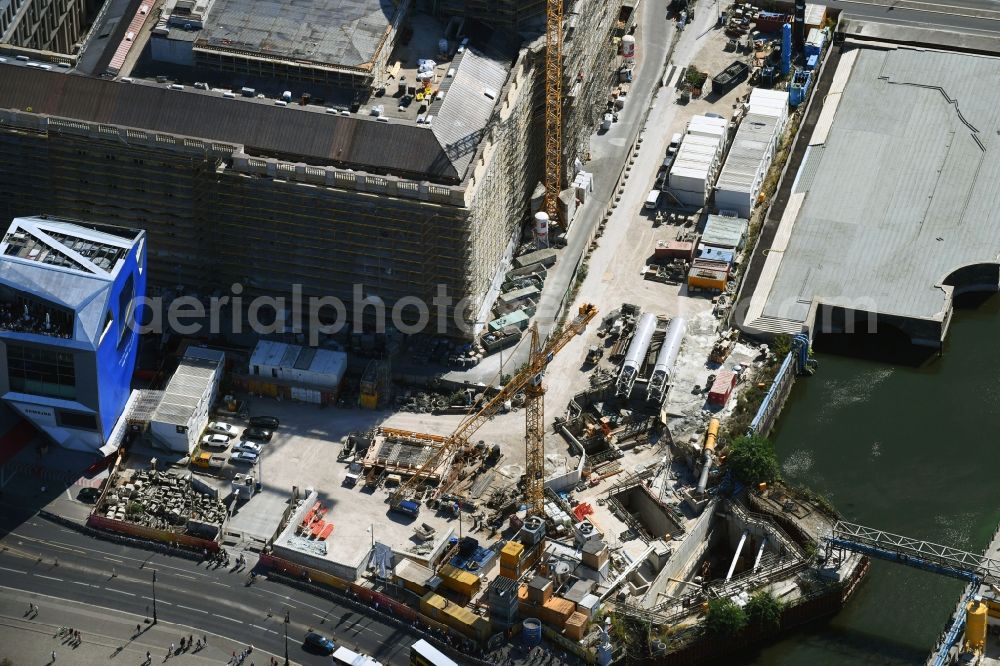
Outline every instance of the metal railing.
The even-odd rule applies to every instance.
[[[968,581],[1000,582],[1000,560],[942,545],[843,521],[838,521],[829,537],[823,537],[828,547],[846,550]]]

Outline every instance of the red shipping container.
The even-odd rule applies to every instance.
[[[688,241],[664,240],[658,240],[654,252],[654,257],[658,259],[669,258],[680,258],[690,261],[694,253],[694,243]]]
[[[713,383],[708,395],[708,403],[714,405],[723,406],[727,403],[736,384],[736,374],[727,370],[719,373]]]

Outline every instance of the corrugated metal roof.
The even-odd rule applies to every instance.
[[[701,239],[702,244],[728,249],[734,249],[742,246],[748,227],[748,220],[741,218],[717,215],[709,215]]]
[[[717,189],[738,192],[751,192],[773,148],[776,139],[777,117],[759,114],[748,114],[742,121],[734,139],[733,144],[717,182]]]
[[[670,171],[670,176],[680,176],[693,177],[705,179],[709,171],[714,165],[719,152],[721,138],[690,134],[685,136],[682,142]]]
[[[475,149],[496,106],[497,100],[506,80],[509,67],[505,61],[494,59],[475,49],[469,48],[455,58],[451,66],[457,71],[445,89],[445,97],[436,108],[429,111],[435,116],[432,128],[435,135],[459,173],[464,173],[475,154]]]
[[[962,266],[998,263],[1000,246],[1000,122],[1000,58],[902,48],[895,50],[860,48],[822,152],[810,151],[819,157],[815,177],[801,207],[764,308],[764,315],[804,320],[814,300],[875,312],[940,321],[947,315],[948,296],[939,286],[947,276]]]
[[[433,133],[422,126],[406,123],[381,123],[370,117],[333,115],[306,109],[280,107],[252,100],[230,99],[195,92],[170,90],[162,86],[133,84],[0,64],[0,108],[26,110],[38,114],[162,132],[170,134],[244,145],[249,154],[297,159],[313,164],[345,166],[372,172],[421,177],[440,182],[457,183],[461,180],[459,173]]]
[[[152,421],[177,425],[187,425],[199,403],[209,391],[212,381],[212,376],[215,371],[224,361],[226,355],[223,351],[204,348],[190,348],[180,362],[177,369],[166,387],[162,400],[152,415]]]

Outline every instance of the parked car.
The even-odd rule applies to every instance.
[[[335,642],[318,633],[310,632],[305,635],[303,642],[303,646],[308,649],[318,652],[325,655],[331,655],[337,648]]]
[[[207,427],[207,431],[213,433],[224,435],[228,437],[235,437],[237,433],[237,428],[231,424],[223,422],[210,422]]]
[[[280,423],[278,418],[271,416],[254,416],[250,418],[248,422],[250,426],[258,428],[264,428],[272,431],[277,429],[279,427]]]
[[[218,434],[217,433],[204,436],[201,441],[201,446],[208,448],[220,448],[224,449],[228,447],[229,443],[229,439],[226,435]]]
[[[96,502],[96,501],[100,495],[100,489],[95,487],[88,487],[90,486],[81,488],[78,494],[78,499],[83,502],[90,503]]]
[[[269,442],[272,437],[272,431],[265,428],[255,427],[249,427],[243,430],[241,438],[244,439],[248,439],[264,443]]]
[[[249,440],[243,440],[233,447],[233,452],[240,452],[247,451],[259,456],[263,447],[259,444]]]
[[[678,151],[681,143],[683,139],[683,135],[680,133],[674,133],[672,136],[666,152],[667,157],[671,157],[675,155]]]
[[[230,462],[234,464],[247,464],[252,465],[257,463],[258,459],[258,455],[249,451],[237,451],[230,456]]]

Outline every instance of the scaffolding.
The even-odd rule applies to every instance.
[[[365,370],[360,385],[359,406],[366,409],[375,409],[386,406],[391,392],[391,367],[389,359],[378,359],[370,361]]]

